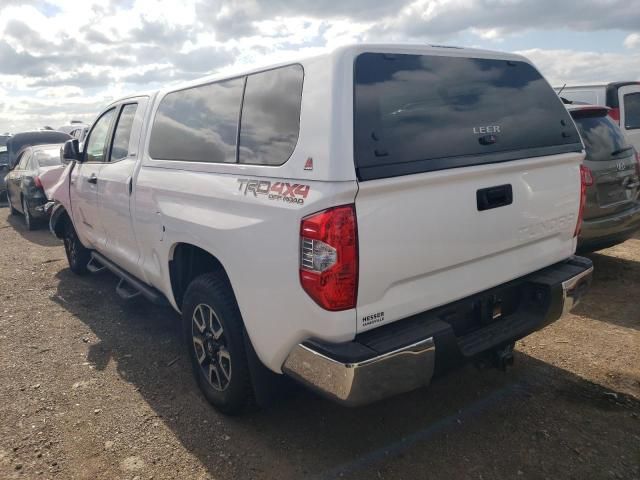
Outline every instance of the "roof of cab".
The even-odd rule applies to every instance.
[[[152,97],[159,93],[162,97],[168,93],[178,91],[213,82],[240,77],[289,65],[298,64],[303,65],[308,62],[325,59],[331,62],[335,62],[347,58],[354,58],[361,53],[370,52],[405,54],[430,54],[462,57],[483,58],[522,61],[531,63],[529,59],[519,54],[480,49],[441,45],[389,43],[358,43],[341,46],[319,53],[296,57],[277,62],[262,62],[246,65],[236,65],[210,75],[201,77],[190,81],[177,83],[154,91],[133,94],[122,97],[110,103],[107,108],[127,100],[147,96]]]

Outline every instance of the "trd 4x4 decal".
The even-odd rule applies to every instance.
[[[285,182],[274,182],[262,180],[242,179],[238,179],[239,189],[244,195],[253,194],[256,198],[260,195],[265,196],[270,200],[276,200],[288,203],[293,203],[302,205],[310,192],[310,186],[302,184],[293,184]]]

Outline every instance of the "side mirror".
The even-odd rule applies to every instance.
[[[72,139],[66,141],[64,145],[61,149],[61,159],[63,164],[67,164],[73,161],[82,162],[82,156],[80,152],[79,143],[77,139]]]

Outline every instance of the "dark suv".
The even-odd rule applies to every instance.
[[[609,247],[625,241],[633,235],[640,227],[640,158],[634,148],[626,142],[625,137],[619,126],[608,116],[609,107],[578,104],[571,104],[567,106],[577,126],[586,148],[586,157],[583,164],[590,171],[590,178],[586,193],[586,204],[584,212],[584,220],[578,243],[578,250],[583,251],[593,251]]]

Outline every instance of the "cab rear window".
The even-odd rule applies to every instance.
[[[534,67],[526,62],[486,59],[422,55],[363,53],[355,61],[354,119],[354,155],[359,178],[365,180],[569,152],[582,150],[579,136],[568,113],[553,90]]]

